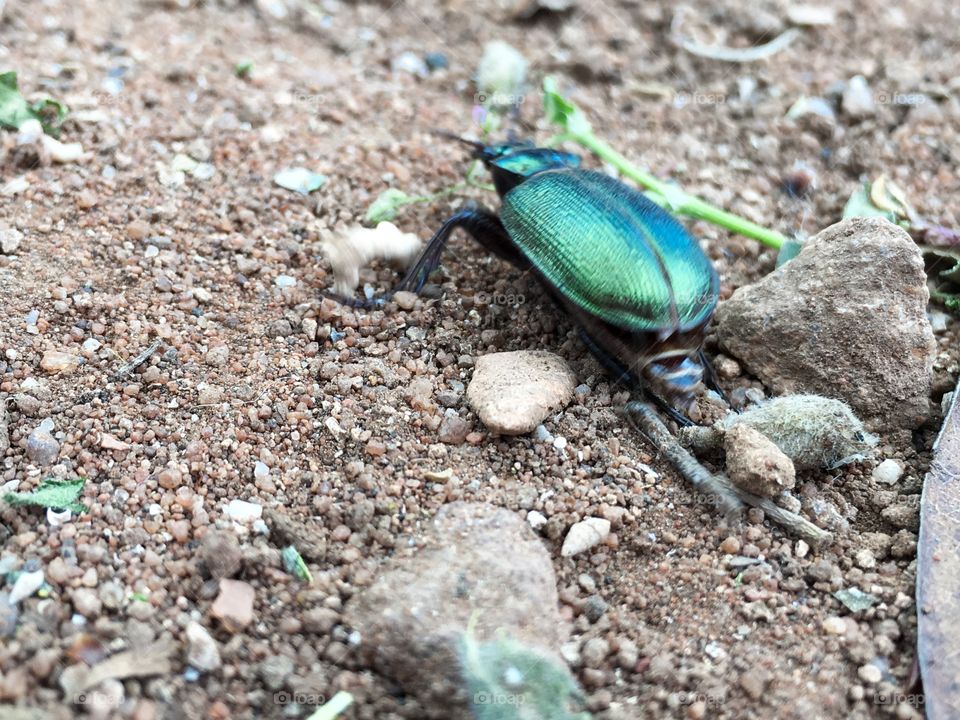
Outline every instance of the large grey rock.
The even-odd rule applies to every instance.
[[[520,515],[482,503],[455,502],[443,507],[437,515],[423,545],[409,556],[393,559],[374,584],[362,591],[346,608],[346,622],[360,633],[360,661],[395,679],[409,693],[417,697],[430,717],[449,719],[470,717],[467,708],[469,697],[461,676],[461,643],[471,618],[475,618],[474,638],[481,643],[495,639],[501,629],[515,639],[553,659],[558,659],[563,625],[559,617],[555,575],[548,552]]]
[[[577,382],[576,377],[563,358],[545,351],[516,351],[482,355],[477,360],[473,375],[467,390],[467,400],[485,426],[495,432],[506,435],[517,435],[533,431],[547,415],[563,407],[570,402]]]
[[[929,297],[923,261],[919,249],[906,232],[882,218],[852,218],[827,228],[806,243],[798,256],[758,282],[737,290],[717,311],[718,338],[722,347],[778,394],[810,392],[846,400],[874,429],[915,428],[927,417],[934,355],[936,347],[926,310]]]

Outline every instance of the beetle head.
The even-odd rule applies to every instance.
[[[576,155],[547,148],[536,148],[525,144],[521,146],[497,146],[493,148],[485,148],[480,156],[490,171],[497,191],[502,196],[527,179],[539,173],[551,170],[579,167],[580,158]]]
[[[471,147],[473,158],[481,160],[491,173],[497,192],[502,196],[514,187],[535,174],[549,170],[580,167],[580,156],[548,148],[539,148],[529,141],[512,139],[502,143],[490,145],[442,132],[444,136],[454,139]]]

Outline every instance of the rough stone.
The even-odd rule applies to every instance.
[[[724,441],[726,453],[726,470],[731,481],[739,487],[760,496],[771,498],[786,490],[792,489],[795,484],[795,469],[792,461],[769,439],[760,432],[745,424],[735,424],[725,434]]]
[[[936,347],[926,308],[929,298],[923,261],[918,247],[904,230],[881,218],[852,218],[827,228],[806,243],[798,256],[755,284],[741,288],[717,309],[717,324],[719,344],[778,394],[813,392],[845,400],[875,429],[917,428],[927,418],[934,355]]]
[[[563,358],[545,351],[517,351],[482,355],[477,360],[473,375],[467,390],[467,399],[473,409],[477,412],[482,423],[494,432],[506,435],[518,435],[533,431],[548,415],[570,403],[577,383],[576,377]]]
[[[251,623],[254,618],[254,610],[255,592],[253,587],[245,582],[227,579],[221,579],[219,595],[211,607],[211,612],[214,617],[220,620],[227,629],[234,632],[241,630]]]
[[[212,577],[216,579],[233,577],[240,569],[242,562],[240,546],[235,534],[229,531],[213,530],[205,534],[201,540],[200,555],[204,565]]]
[[[562,623],[559,616],[555,574],[548,552],[520,515],[485,504],[457,502],[444,506],[437,515],[421,549],[391,561],[373,584],[361,592],[346,608],[346,622],[360,633],[361,641],[358,651],[362,660],[398,682],[424,704],[428,717],[445,718],[456,716],[452,709],[457,708],[465,715],[466,692],[458,672],[460,644],[471,618],[475,618],[474,637],[479,642],[495,639],[499,630],[550,658],[559,659]]]

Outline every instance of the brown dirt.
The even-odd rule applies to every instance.
[[[421,299],[411,311],[361,313],[320,305],[317,294],[330,284],[317,237],[358,218],[381,189],[431,193],[459,180],[466,165],[459,149],[429,133],[432,128],[471,131],[472,73],[485,41],[504,38],[530,59],[533,79],[553,71],[587,111],[598,132],[636,162],[721,206],[788,233],[810,234],[836,220],[857,179],[886,173],[905,189],[921,214],[953,227],[960,215],[956,154],[958,122],[957,7],[911,1],[894,5],[837,0],[834,26],[808,29],[791,47],[768,60],[740,66],[694,58],[669,41],[673,4],[583,1],[567,15],[514,23],[505,4],[433,3],[325,4],[330,25],[273,19],[249,4],[88,1],[48,4],[8,1],[0,30],[4,66],[16,69],[26,93],[42,88],[95,118],[68,120],[62,139],[81,142],[93,156],[80,164],[34,166],[4,133],[3,181],[25,174],[31,188],[0,201],[0,220],[26,234],[17,256],[0,256],[0,393],[12,397],[30,377],[49,385],[10,412],[11,447],[0,460],[0,478],[28,491],[46,475],[85,476],[87,513],[60,528],[23,509],[0,510],[2,556],[47,567],[59,556],[72,568],[48,595],[24,601],[17,635],[0,645],[0,699],[71,717],[59,680],[80,631],[93,635],[113,651],[168,634],[182,644],[190,619],[216,628],[209,611],[215,593],[197,569],[198,540],[235,497],[278,509],[318,531],[313,587],[305,589],[281,570],[277,546],[255,533],[243,537],[244,578],[256,591],[256,620],[236,635],[213,628],[225,667],[192,680],[179,654],[167,676],[124,681],[126,700],[115,717],[284,717],[264,668],[280,654],[294,663],[282,689],[350,690],[358,699],[348,718],[417,718],[417,701],[351,660],[344,627],[312,632],[303,617],[316,608],[339,609],[373,577],[404,534],[417,532],[445,501],[467,499],[544,513],[564,611],[577,646],[596,636],[639,645],[639,655],[576,668],[597,718],[920,717],[909,681],[914,655],[915,508],[937,423],[884,438],[879,452],[908,463],[898,492],[876,486],[867,467],[797,479],[806,509],[850,526],[833,547],[800,558],[793,540],[763,524],[747,524],[735,541],[615,413],[623,400],[543,293],[462,238],[444,262],[441,300]],[[462,393],[475,357],[492,349],[551,349],[568,359],[591,393],[545,424],[569,442],[563,452],[541,441],[470,436],[477,443],[439,443],[442,407],[405,398],[411,379],[425,377],[432,392]],[[716,1],[691,10],[681,28],[704,41],[741,45],[768,39],[785,27],[786,3]],[[796,123],[783,117],[799,95],[819,95],[856,74],[865,74],[879,104],[868,118]],[[703,223],[692,223],[723,277],[724,294],[773,268],[774,253]],[[564,529],[584,516],[619,516],[609,548],[592,555],[560,559]],[[161,186],[155,165],[181,151],[210,156],[217,175],[173,188]],[[52,419],[62,452],[52,471],[29,464],[24,439],[44,416]],[[390,71],[390,60],[407,51],[446,53],[451,69],[422,78]],[[276,170],[305,164],[331,179],[307,199],[272,184]],[[47,350],[74,352],[91,336],[103,345],[70,375],[46,375],[38,365]],[[957,374],[956,323],[939,332],[935,403]],[[427,236],[451,210],[451,200],[406,210],[400,228]],[[817,187],[802,201],[781,192],[781,181],[797,162],[814,168]],[[830,593],[854,584],[879,596],[880,604],[852,616]],[[111,382],[110,373],[160,337],[164,347],[130,378]],[[473,295],[516,286],[527,301],[517,308],[475,304]],[[533,91],[522,108],[520,134],[547,138]],[[586,618],[586,573],[609,608],[595,623]],[[96,609],[83,587],[105,598],[109,581],[122,587],[122,602]],[[396,275],[381,267],[361,277],[385,289]],[[721,545],[758,563],[730,569]],[[451,402],[476,433],[484,430],[462,401]],[[444,483],[423,479],[424,471],[449,468],[454,476]],[[681,104],[649,89],[664,83],[689,101]],[[754,97],[741,100],[737,81],[756,79]],[[234,64],[251,58],[253,78],[237,78]],[[104,432],[129,445],[124,451],[103,448]],[[282,291],[273,281],[280,274],[297,277],[296,287]],[[861,667],[873,663],[884,671],[879,685]],[[102,84],[111,75],[124,81],[116,96]],[[913,108],[896,100],[912,93],[925,98]],[[253,477],[257,459],[271,468],[267,478]],[[72,617],[80,606],[90,615],[85,628]],[[36,310],[38,333],[28,332],[26,316]],[[760,385],[736,376],[727,389]]]

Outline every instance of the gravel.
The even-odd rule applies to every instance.
[[[925,310],[929,299],[923,261],[918,247],[906,232],[889,222],[878,218],[853,218],[827,228],[804,244],[799,255],[753,285],[741,288],[717,310],[719,343],[778,394],[812,392],[845,400],[867,422],[884,429],[916,427],[927,418],[936,342]]]

